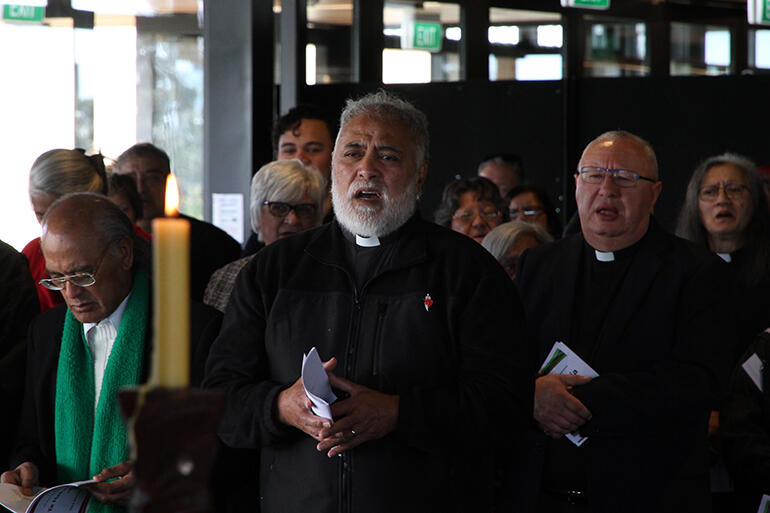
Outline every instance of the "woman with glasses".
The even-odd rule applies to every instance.
[[[468,236],[481,243],[487,233],[507,220],[508,210],[506,203],[500,196],[497,186],[489,180],[483,177],[478,176],[473,178],[463,179],[457,179],[449,183],[444,189],[441,204],[435,213],[435,222],[441,225]]]
[[[562,230],[558,215],[553,205],[546,192],[541,188],[535,185],[526,184],[515,187],[508,193],[507,198],[509,202],[509,219],[513,221],[516,220],[539,225],[549,232],[551,236],[555,238],[561,235]]]
[[[326,188],[326,180],[317,169],[304,165],[299,159],[274,161],[262,166],[252,178],[250,194],[250,211],[252,228],[257,235],[260,242],[269,245],[282,238],[319,226],[322,219],[322,209]],[[224,312],[238,272],[253,258],[253,254],[231,263],[215,271],[209,281],[204,294],[204,302]]]
[[[695,170],[688,184],[684,203],[678,219],[677,234],[715,252],[728,263],[735,276],[736,293],[735,310],[736,315],[735,364],[743,362],[747,358],[742,356],[757,334],[770,325],[770,214],[760,178],[753,163],[743,156],[727,153],[704,160]],[[735,428],[727,425],[720,418],[726,408],[734,411],[731,398],[718,408],[722,413],[713,411],[709,423],[712,489],[716,510],[734,511],[735,507],[730,479],[736,476],[727,474],[724,463],[736,458],[732,450],[721,451],[725,437],[734,437]]]
[[[739,292],[737,311],[739,326],[737,355],[740,355],[756,334],[770,325],[770,213],[766,197],[754,163],[740,155],[728,153],[706,159],[695,170],[688,184],[685,200],[678,219],[677,234],[713,251],[730,264],[735,274]]]
[[[106,193],[106,173],[102,154],[87,156],[82,150],[54,149],[45,152],[36,159],[31,168],[29,178],[29,189],[30,201],[36,217],[40,223],[49,207],[57,198],[69,193],[82,192]],[[41,279],[48,278],[45,268],[45,262],[38,237],[28,243],[22,251],[29,261],[30,271],[37,287],[41,313],[42,312],[64,301],[61,295],[58,291],[48,289],[38,283]]]

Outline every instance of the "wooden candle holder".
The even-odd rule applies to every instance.
[[[220,390],[156,387],[152,388],[124,390],[118,394],[132,445],[132,458],[135,462],[136,485],[129,507],[131,513],[211,513],[213,509],[211,486],[211,473],[218,447],[217,428],[225,407],[225,394]]]

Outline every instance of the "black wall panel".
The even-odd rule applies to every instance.
[[[742,153],[764,166],[770,163],[770,133],[766,127],[770,118],[770,76],[733,76],[726,77],[596,78],[579,80],[570,86],[572,109],[565,109],[564,82],[470,82],[391,86],[386,87],[412,101],[428,115],[431,133],[430,169],[421,204],[423,215],[430,217],[440,201],[443,186],[456,175],[472,176],[482,155],[496,151],[517,153],[522,157],[527,179],[546,188],[554,200],[571,212],[574,208],[572,175],[584,145],[603,131],[621,128],[650,140],[658,155],[664,188],[655,213],[664,226],[672,230],[691,170],[705,157],[727,151]],[[302,101],[321,104],[335,114],[340,112],[347,97],[358,96],[378,88],[360,83],[306,87],[301,92]],[[565,178],[568,192],[562,204],[560,196]]]

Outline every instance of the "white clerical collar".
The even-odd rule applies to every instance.
[[[595,250],[595,254],[596,258],[599,262],[611,262],[615,260],[615,257],[613,252],[604,252],[597,250]]]
[[[732,258],[730,253],[721,253],[717,252],[716,254],[726,262],[731,264]]]
[[[131,294],[130,292],[118,306],[114,312],[105,319],[110,321],[114,327],[116,332],[118,331],[121,321],[127,305],[128,300]],[[87,335],[90,329],[100,323],[106,320],[104,319],[96,323],[83,323],[84,333]]]
[[[356,234],[355,238],[356,244],[363,247],[375,247],[380,245],[380,241],[378,237],[374,236],[370,237],[364,237]]]

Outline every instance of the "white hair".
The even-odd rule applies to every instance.
[[[553,241],[553,237],[542,226],[535,224],[522,221],[511,221],[502,224],[489,231],[482,241],[482,246],[486,249],[499,261],[503,259],[518,242],[521,238],[530,235],[540,244]]]
[[[257,235],[260,241],[264,241],[260,228],[262,206],[265,201],[271,201],[291,203],[300,201],[305,195],[309,196],[317,211],[316,225],[320,224],[322,217],[322,209],[326,187],[326,180],[316,168],[304,165],[299,159],[273,161],[262,166],[252,178],[250,190],[250,212],[252,228]]]
[[[416,209],[418,174],[415,174],[403,193],[397,196],[392,196],[383,183],[360,180],[353,181],[346,191],[339,191],[332,176],[332,201],[336,218],[340,225],[352,233],[366,237],[380,237],[393,232],[405,223],[412,215]],[[375,189],[380,192],[382,199],[382,206],[378,208],[353,205],[354,195],[362,188]]]

